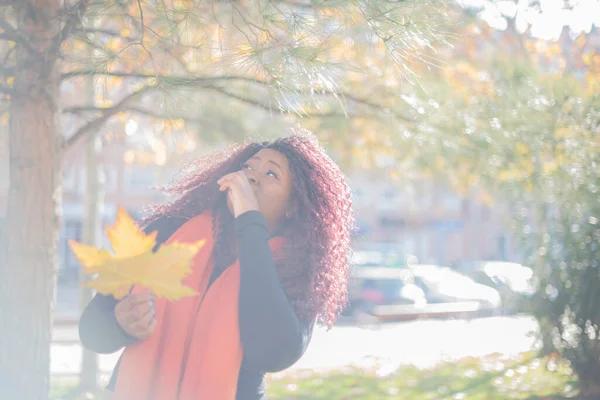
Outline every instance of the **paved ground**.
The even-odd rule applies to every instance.
[[[537,329],[535,321],[528,317],[492,317],[469,320],[426,320],[382,325],[380,328],[368,329],[351,326],[339,326],[328,332],[321,328],[316,330],[311,344],[306,354],[290,371],[302,369],[320,370],[337,369],[353,365],[363,367],[377,366],[390,371],[400,365],[413,364],[419,367],[429,367],[441,361],[453,360],[469,356],[482,356],[496,352],[508,356],[532,349],[535,345],[534,340],[530,333]],[[54,345],[52,349],[52,373],[58,376],[72,376],[78,372],[81,350],[78,345]],[[104,375],[108,374],[118,358],[118,354],[100,357],[100,365]],[[75,328],[55,329],[55,338],[77,338],[77,333]]]

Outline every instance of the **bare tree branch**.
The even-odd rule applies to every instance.
[[[186,121],[193,121],[198,122],[202,119],[194,118],[190,118],[190,116],[182,115],[166,114],[151,110],[138,107],[134,105],[128,105],[120,108],[119,112],[129,112],[154,117],[160,119],[180,119]],[[274,111],[275,107],[268,103],[238,95],[220,87],[212,86],[206,86],[203,88],[216,91],[225,96],[236,100],[251,106],[270,112]],[[376,118],[376,115],[354,114],[356,115],[334,111],[328,112],[319,112],[317,113],[307,112],[301,116],[304,118],[355,118],[359,117],[368,118]],[[93,113],[104,112],[114,107],[107,108],[88,106],[81,106],[79,107],[71,107],[63,109],[63,112],[73,114]],[[290,110],[283,109],[278,111],[284,113],[291,112]]]
[[[115,37],[123,38],[119,32],[108,29],[98,28],[93,28],[83,27],[78,29],[77,28],[77,32],[81,32],[91,34],[101,34],[110,36]]]
[[[12,88],[2,85],[0,85],[0,93],[6,94],[12,96],[14,96],[14,91]]]
[[[140,14],[140,36],[141,34],[140,41],[140,45],[148,52],[144,44],[145,30],[145,25],[143,9],[141,2],[141,0],[137,0],[138,9]]]
[[[115,72],[92,70],[80,70],[73,71],[63,74],[62,78],[63,80],[78,76],[104,76],[145,79],[152,78],[157,80],[174,86],[189,87],[200,85],[207,87],[213,90],[217,90],[221,91],[221,89],[208,84],[212,83],[226,81],[242,81],[268,87],[270,82],[261,80],[256,78],[240,76],[220,76],[198,77],[176,76],[170,76],[122,72]],[[368,100],[359,98],[346,92],[324,93],[314,93],[320,96],[329,96],[336,95],[344,99],[372,108],[380,110],[388,110],[385,106],[372,102]],[[405,121],[407,117],[396,115]],[[264,105],[254,104],[263,108]],[[231,93],[225,93],[223,94],[231,95]]]
[[[156,79],[159,84],[163,84],[177,88],[188,88],[201,86],[201,87],[218,92],[226,96],[267,111],[271,112],[276,109],[283,112],[293,112],[293,110],[285,109],[282,110],[272,104],[262,102],[253,98],[244,97],[218,85],[221,82],[225,82],[238,81],[256,84],[267,88],[270,83],[256,78],[240,76],[220,76],[198,77],[153,75],[149,74],[140,74],[124,72],[114,72],[91,70],[81,70],[79,71],[72,71],[63,75],[63,79],[67,79],[75,76],[91,76],[96,75],[129,78],[150,79]],[[314,94],[322,97],[339,98],[346,102],[350,102],[367,107],[375,111],[389,113],[405,123],[415,123],[412,119],[386,107],[386,106],[360,98],[345,92],[327,93],[321,93],[319,92]],[[328,116],[340,116],[345,115],[348,117],[356,117],[358,114],[349,115],[348,113],[334,112]],[[310,117],[310,112],[305,116]]]
[[[214,76],[206,77],[172,76],[137,73],[121,72],[117,71],[115,72],[96,70],[79,70],[68,72],[62,75],[62,80],[64,80],[80,76],[104,76],[128,78],[148,79],[150,78],[162,82],[177,86],[190,86],[219,81],[244,81],[263,85],[267,85],[267,82],[251,77],[237,76]]]
[[[135,106],[128,106],[121,109],[120,112],[126,112],[148,116],[163,120],[170,120],[179,119],[189,123],[190,122],[197,123],[206,121],[204,118],[194,118],[187,115],[173,115],[169,114],[161,113],[155,110],[147,109]],[[102,108],[87,106],[89,107],[71,107],[63,109],[63,112],[77,115],[85,113],[94,112],[101,112],[107,108]]]
[[[291,110],[285,109],[278,109],[273,104],[242,96],[217,86],[202,86],[206,89],[215,91],[225,96],[236,100],[246,104],[269,112],[280,111],[283,113],[291,112]],[[118,111],[125,111],[152,116],[162,119],[189,119],[189,117],[163,114],[153,111],[147,110],[134,106],[124,106]],[[104,112],[114,107],[105,108],[89,106],[83,106],[81,107],[71,107],[63,109],[63,112],[75,114],[79,114],[89,112]],[[348,118],[353,117],[346,113],[332,111],[327,113],[307,113],[302,117],[315,118],[339,117]]]
[[[244,97],[226,90],[226,89],[217,86],[209,85],[205,86],[205,88],[216,91],[226,96],[234,99],[239,101],[270,112],[274,111],[276,108],[271,105],[271,104],[258,101],[254,99]],[[286,112],[286,110],[278,110],[282,112]]]
[[[264,103],[254,99],[244,97],[218,86],[209,85],[204,87],[218,92],[226,96],[242,102],[262,109],[271,112],[276,108],[267,103]],[[414,124],[413,120],[379,104],[369,102],[365,100],[348,95],[345,95],[347,99],[357,103],[368,107],[377,112],[384,112],[393,115],[404,123],[407,124]],[[376,115],[364,113],[353,113],[332,111],[325,113],[319,113],[303,112],[300,116],[304,118],[329,118],[333,117],[354,118],[360,117],[367,118],[376,117]],[[284,113],[295,111],[288,109],[277,109]]]
[[[315,4],[316,2],[311,1],[307,3],[307,2],[296,1],[288,0],[270,0],[268,4],[275,6],[275,3],[282,4],[289,8],[299,10],[317,10],[329,7],[332,7],[326,2],[318,2],[322,4]]]
[[[6,65],[8,65],[12,55],[16,52],[15,51],[16,46],[13,46],[9,48],[4,54],[2,61],[0,61],[0,65],[8,66]],[[6,67],[4,68],[8,68],[10,67]]]
[[[0,33],[0,40],[4,40],[9,41],[16,42],[13,37],[8,34],[4,33]]]
[[[33,55],[38,58],[42,58],[40,54],[30,42],[25,38],[9,23],[3,18],[0,18],[0,28],[2,28],[7,39],[19,44],[23,45]]]
[[[130,102],[142,96],[147,93],[156,89],[154,86],[146,86],[124,97],[120,102],[113,106],[97,110],[102,112],[102,116],[90,121],[81,127],[70,137],[65,141],[63,147],[66,149],[72,146],[83,137],[90,132],[98,130],[113,116],[124,109]]]
[[[89,0],[79,0],[76,4],[66,11],[67,17],[64,24],[62,28],[56,36],[50,49],[50,52],[54,53],[59,51],[64,41],[71,35],[73,30],[80,24],[83,16],[88,6]]]
[[[13,76],[14,74],[14,68],[10,66],[0,65],[0,76]]]

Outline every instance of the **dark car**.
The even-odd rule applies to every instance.
[[[415,285],[413,277],[409,270],[386,267],[356,267],[351,277],[349,285],[349,304],[345,311],[345,315],[367,314],[382,318],[393,315],[398,306],[420,306],[426,304],[426,299],[422,289]]]

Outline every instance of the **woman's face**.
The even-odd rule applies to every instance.
[[[293,178],[290,171],[288,158],[278,151],[271,149],[262,149],[255,155],[245,162],[242,168],[251,186],[256,197],[259,209],[264,216],[269,229],[272,234],[278,230],[281,226],[286,217],[286,213],[290,212],[291,197]]]

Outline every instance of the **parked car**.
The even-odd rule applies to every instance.
[[[503,309],[505,313],[514,313],[521,310],[521,301],[535,294],[535,287],[533,279],[533,270],[530,268],[517,263],[498,261],[479,261],[456,267],[460,272],[470,277],[477,282],[494,288],[499,291],[503,304]]]
[[[424,292],[428,303],[469,303],[475,305],[475,309],[467,307],[466,309],[478,314],[485,313],[496,312],[500,310],[502,305],[500,293],[495,289],[489,286],[475,282],[474,280],[448,267],[433,265],[416,265],[409,268],[414,276],[415,282]]]
[[[393,307],[402,305],[415,306],[421,306],[427,303],[423,290],[416,285],[409,270],[390,267],[380,267],[355,267],[349,283],[349,304],[344,311],[344,315],[353,315],[361,313],[384,317],[377,314],[394,314]]]

